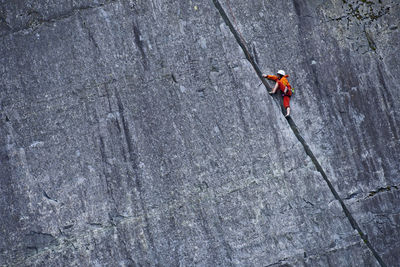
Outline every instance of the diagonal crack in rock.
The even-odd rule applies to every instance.
[[[298,140],[302,145],[307,155],[309,156],[318,172],[319,172],[327,184],[335,198],[341,205],[342,209],[350,223],[353,228],[357,231],[361,238],[370,250],[378,262],[382,266],[387,266],[374,248],[369,241],[366,234],[362,231],[360,227],[339,195],[329,179],[326,174],[324,170],[315,156],[307,143],[301,135],[298,128],[293,120],[289,116],[287,119],[290,127]],[[231,32],[242,49],[247,59],[253,67],[257,75],[260,79],[267,89],[271,89],[266,80],[262,77],[262,73],[255,60],[248,49],[245,42],[243,38],[233,25],[225,11],[218,0],[213,0],[214,5],[219,12],[226,25],[227,25]],[[282,114],[284,114],[284,110],[282,106]]]

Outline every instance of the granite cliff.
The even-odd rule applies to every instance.
[[[212,0],[186,1],[156,0],[39,1],[29,0],[9,1],[1,0],[0,8],[0,266],[395,266],[400,265],[400,103],[398,95],[400,90],[400,3],[391,0],[355,1],[345,0],[311,1],[287,0],[255,1]],[[287,121],[282,114],[280,95],[270,96],[267,92],[273,84],[260,78],[262,73],[274,73],[278,69],[285,69],[296,92],[291,101],[292,115]]]

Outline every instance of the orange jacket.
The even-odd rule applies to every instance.
[[[279,80],[278,76],[272,75],[267,75],[267,79],[270,80],[276,81],[278,83],[279,87],[279,88],[285,96],[292,96],[292,87],[287,79],[290,76],[288,75],[283,76],[280,80]],[[285,91],[286,87],[288,89],[286,93]]]
[[[277,81],[279,85],[281,91],[284,92],[286,87],[287,87],[290,94],[291,96],[291,86],[288,80],[286,79],[290,76],[288,75],[284,75],[280,80],[279,77],[274,75],[267,75],[267,79]]]

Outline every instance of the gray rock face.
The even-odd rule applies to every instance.
[[[392,1],[237,1],[82,1],[66,4],[61,1],[31,1],[1,2],[0,7],[0,220],[0,265],[10,266],[274,266],[396,266],[400,261],[400,184],[399,75],[399,4]],[[273,73],[278,69],[285,69],[296,92],[291,101],[292,117],[286,121],[281,112],[281,96],[268,96],[259,76],[260,72]]]

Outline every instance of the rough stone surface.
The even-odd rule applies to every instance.
[[[400,129],[398,96],[400,65],[399,3],[392,1],[287,1],[212,1],[126,0],[104,1],[0,1],[0,265],[9,266],[318,266],[382,266],[396,266],[400,261]],[[296,91],[292,101],[292,121],[297,124],[298,135],[280,112],[280,96],[269,97],[253,67],[254,61],[266,74],[285,68]],[[215,3],[221,5],[254,60],[250,64]],[[311,159],[303,144],[308,145],[316,159]],[[333,191],[321,173],[321,168],[333,186]],[[355,230],[349,218],[353,218],[361,230]]]

